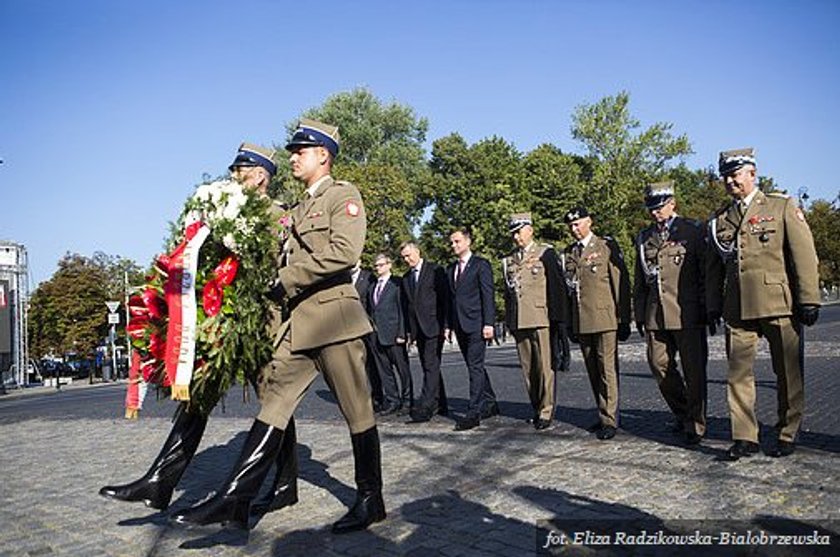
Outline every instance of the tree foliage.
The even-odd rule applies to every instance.
[[[819,259],[819,272],[821,281],[828,286],[840,285],[840,209],[834,205],[824,200],[817,200],[811,206],[807,218],[813,235]]]
[[[75,353],[82,357],[90,356],[108,333],[106,300],[124,301],[124,273],[129,272],[129,281],[138,280],[139,268],[132,260],[96,252],[92,258],[69,252],[59,261],[56,273],[47,281],[41,283],[33,293],[30,300],[29,327],[30,349],[34,357],[39,358],[49,355],[58,356]]]
[[[603,233],[608,231],[617,239],[626,253],[632,245],[632,239],[638,230],[634,219],[627,220],[641,206],[644,188],[646,184],[666,177],[671,165],[692,152],[690,144],[685,135],[674,136],[671,131],[673,125],[669,123],[656,123],[645,129],[641,129],[641,124],[629,111],[630,98],[628,92],[621,92],[615,96],[607,96],[593,104],[583,104],[577,107],[572,117],[572,136],[584,146],[593,162],[593,171],[586,195],[588,207],[595,217],[598,229]]]

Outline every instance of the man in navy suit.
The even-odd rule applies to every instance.
[[[366,350],[366,371],[371,388],[371,393],[375,413],[381,411],[384,406],[384,394],[375,359],[375,344],[374,333],[372,332],[363,337]],[[358,261],[352,272],[351,277],[353,283],[359,295],[359,299],[367,312],[370,316],[371,310],[368,304],[370,290],[375,281],[370,270],[362,269]]]
[[[411,414],[411,421],[417,423],[429,421],[436,412],[445,415],[449,413],[443,379],[440,368],[449,291],[445,270],[437,264],[422,258],[419,246],[413,242],[405,242],[400,247],[400,254],[409,269],[402,278],[403,298],[410,343],[416,343],[423,376],[422,390],[414,410]]]
[[[493,275],[489,261],[471,252],[471,235],[467,229],[459,228],[450,235],[450,245],[457,259],[447,267],[447,275],[450,288],[450,300],[448,322],[449,328],[454,331],[469,374],[470,398],[466,415],[456,423],[455,431],[469,430],[478,426],[481,419],[499,414],[495,395],[484,365],[487,340],[492,339],[494,334],[495,310]]]
[[[369,294],[368,302],[374,326],[376,361],[383,387],[385,404],[379,415],[409,412],[413,405],[412,381],[406,347],[406,327],[404,318],[400,279],[391,275],[391,259],[381,252],[375,257],[374,264],[378,278]],[[399,386],[397,380],[399,374]]]

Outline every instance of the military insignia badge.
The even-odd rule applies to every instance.
[[[358,216],[360,212],[360,206],[355,202],[351,200],[346,202],[346,206],[345,207],[347,215],[354,217]]]

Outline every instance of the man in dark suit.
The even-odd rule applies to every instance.
[[[469,373],[470,395],[467,414],[456,423],[455,431],[469,430],[478,426],[481,419],[499,414],[495,395],[484,365],[487,340],[492,339],[494,333],[495,309],[493,274],[489,261],[471,253],[471,237],[468,230],[461,228],[450,234],[450,244],[457,259],[446,268],[450,291],[450,300],[448,320],[449,328],[454,331]]]
[[[375,257],[375,268],[378,278],[369,295],[368,302],[374,327],[376,365],[380,375],[386,403],[379,415],[409,412],[413,405],[413,389],[406,347],[406,327],[404,318],[400,279],[391,275],[391,260],[387,255],[380,253]],[[399,375],[399,386],[397,381]]]
[[[363,338],[366,350],[366,371],[371,388],[371,394],[375,413],[381,411],[384,406],[384,397],[382,385],[376,364],[374,333],[370,333]],[[352,272],[352,281],[356,289],[359,294],[359,298],[369,316],[371,312],[368,303],[371,286],[375,281],[370,271],[366,269],[362,269],[359,261]]]
[[[421,257],[420,249],[415,242],[404,242],[400,248],[400,255],[409,267],[402,280],[405,314],[409,337],[408,342],[416,344],[423,375],[422,391],[414,410],[411,414],[412,422],[427,422],[437,412],[444,416],[449,413],[440,365],[446,322],[447,304],[449,289],[444,268]]]

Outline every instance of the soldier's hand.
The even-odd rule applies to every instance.
[[[640,337],[644,338],[645,334],[645,330],[644,323],[637,320],[636,324],[636,328],[640,336]]]
[[[717,331],[717,322],[712,321],[707,324],[708,332],[709,336],[715,336]]]
[[[813,305],[804,305],[799,308],[798,312],[798,318],[801,323],[806,326],[811,326],[815,324],[818,319],[819,315],[819,311],[820,307]]]
[[[630,336],[631,332],[630,323],[620,323],[618,327],[618,331],[617,335],[619,341],[626,341]]]

